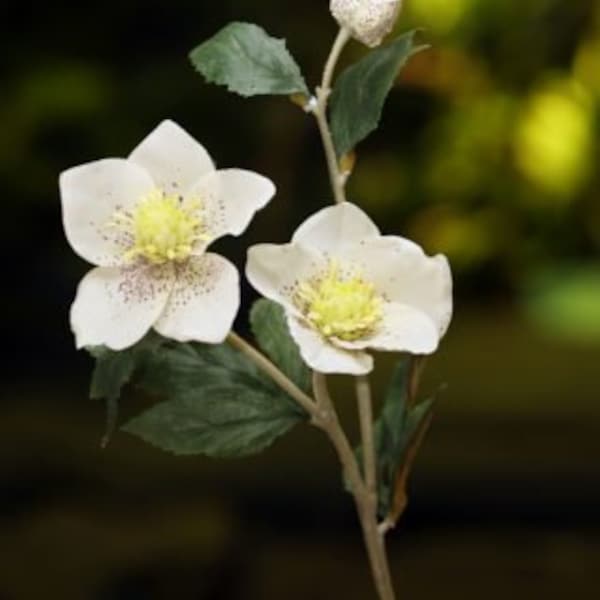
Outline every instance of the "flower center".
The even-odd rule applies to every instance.
[[[364,337],[373,332],[381,321],[383,300],[377,293],[373,284],[363,278],[360,272],[343,273],[337,261],[330,261],[324,273],[300,284],[295,297],[295,303],[315,329],[328,338],[334,337],[346,341],[353,341]]]
[[[196,200],[183,200],[180,196],[165,193],[157,189],[142,197],[131,213],[127,213],[120,211],[113,215],[112,224],[127,233],[128,247],[124,254],[125,261],[142,258],[153,264],[163,264],[170,261],[183,261],[189,257],[197,241],[206,240],[207,236],[203,233],[202,220],[199,215],[201,204]]]

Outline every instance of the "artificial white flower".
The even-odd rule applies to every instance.
[[[380,45],[382,41],[392,30],[396,21],[402,5],[402,0],[330,0],[330,10],[340,26],[349,30],[353,37],[370,47],[374,47]]]
[[[77,347],[103,345],[119,351],[139,341],[151,327],[164,336],[181,341],[194,340],[219,344],[228,334],[239,307],[239,275],[237,269],[223,257],[205,251],[211,242],[227,234],[238,235],[245,230],[254,214],[272,198],[276,189],[270,180],[253,172],[236,169],[217,170],[205,148],[174,122],[166,120],[147,136],[126,159],[110,158],[77,166],[62,173],[59,180],[66,237],[76,253],[96,266],[80,282],[70,316]]]
[[[416,354],[429,354],[435,351],[450,322],[452,311],[452,280],[449,266],[445,256],[428,257],[418,245],[402,237],[384,236],[362,210],[350,203],[342,203],[322,210],[307,219],[296,231],[290,243],[285,245],[261,244],[249,248],[246,272],[248,280],[260,293],[284,306],[291,335],[299,346],[303,359],[315,371],[326,373],[366,374],[373,369],[373,358],[365,350],[404,351]]]

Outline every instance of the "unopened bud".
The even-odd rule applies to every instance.
[[[402,0],[330,0],[330,10],[340,26],[349,30],[352,36],[366,45],[372,47],[380,45],[384,37],[390,33],[394,26],[401,8]]]

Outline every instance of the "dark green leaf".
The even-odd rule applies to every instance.
[[[289,95],[296,93],[309,94],[307,87],[299,68],[286,47],[285,41],[271,37],[261,28],[253,24],[234,22],[225,27],[213,37],[196,48],[190,54],[190,59],[195,68],[203,75],[208,82],[224,85],[231,91],[247,97],[264,94]]]
[[[375,444],[377,456],[377,474],[379,506],[378,510],[380,517],[395,521],[404,508],[406,491],[406,481],[422,436],[429,422],[434,401],[430,399],[414,405],[409,393],[411,370],[417,357],[408,357],[399,361],[391,380],[380,415],[375,424]],[[362,463],[362,447],[357,449],[357,458]]]
[[[362,140],[378,127],[385,101],[400,70],[412,55],[424,48],[424,46],[414,46],[415,30],[401,36],[388,45],[373,50],[360,61],[346,69],[337,80],[331,98],[331,125],[334,142],[339,158],[348,153]]]
[[[170,401],[161,403],[129,422],[123,429],[162,449],[181,455],[202,454],[214,457],[235,457],[253,454],[264,449],[305,417],[289,404],[281,401],[281,397],[259,387],[255,389],[236,383],[210,385],[181,394]]]
[[[144,359],[150,353],[162,343],[163,339],[155,333],[151,332],[139,342],[133,346],[121,351],[114,351],[102,346],[89,347],[85,349],[96,359],[90,387],[90,399],[106,399],[115,400],[119,398],[123,386],[129,382],[136,368]]]
[[[201,454],[226,457],[241,456],[258,452],[266,447],[297,423],[307,418],[305,412],[253,364],[246,356],[227,344],[216,345],[166,343],[159,351],[147,356],[144,366],[140,373],[140,383],[145,389],[168,399],[128,423],[124,429],[161,448],[177,454]]]
[[[85,348],[96,359],[90,386],[90,399],[106,400],[106,422],[105,431],[101,442],[102,448],[107,446],[117,425],[118,417],[118,402],[122,389],[131,379],[136,370],[150,353],[162,343],[163,338],[151,331],[139,342],[133,346],[122,351],[114,351],[102,346],[91,347]]]
[[[283,308],[273,301],[266,299],[258,299],[251,308],[250,319],[252,330],[257,341],[261,348],[269,357],[299,388],[308,393],[311,391],[311,372],[302,359],[298,347],[290,335]]]
[[[102,448],[106,448],[108,445],[117,427],[118,421],[119,409],[118,400],[113,398],[108,398],[106,401],[106,408],[105,431],[100,444]]]
[[[169,343],[158,352],[148,356],[140,375],[140,384],[147,390],[158,395],[172,397],[208,386],[235,383],[252,386],[260,385],[273,393],[281,393],[272,381],[264,376],[253,363],[240,353],[227,344],[215,345],[196,344],[192,343],[184,344]]]

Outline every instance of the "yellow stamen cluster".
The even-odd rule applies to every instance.
[[[197,241],[208,239],[202,232],[202,221],[199,215],[201,206],[198,201],[186,201],[174,194],[166,194],[160,190],[154,190],[140,200],[131,214],[116,213],[112,223],[132,236],[133,243],[126,251],[124,255],[125,260],[132,260],[142,258],[153,264],[163,264],[170,261],[183,261],[189,257]]]
[[[365,280],[360,273],[354,272],[347,274],[342,273],[339,264],[331,260],[326,271],[321,275],[299,284],[295,299],[297,305],[314,328],[327,338],[336,338],[346,341],[354,341],[365,337],[374,331],[381,321],[383,300],[377,293],[373,284]]]

